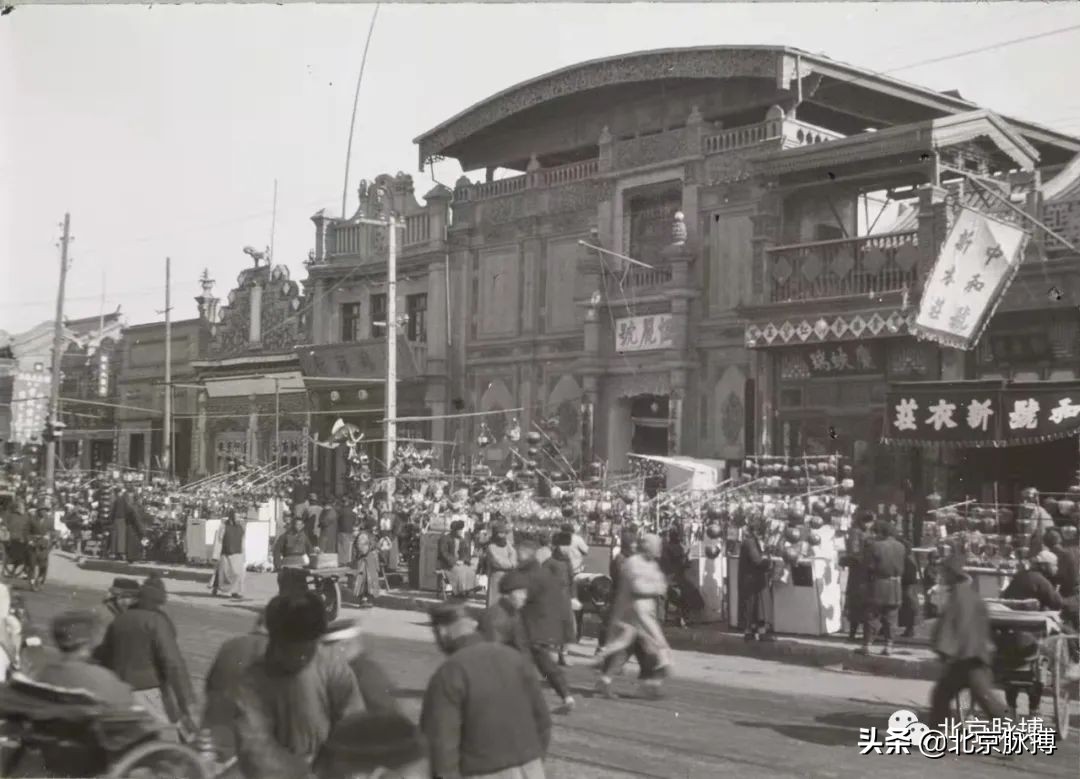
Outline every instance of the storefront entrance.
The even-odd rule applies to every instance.
[[[1027,487],[1033,487],[1042,492],[1062,492],[1067,485],[1073,484],[1080,461],[1077,438],[1071,437],[1034,444],[1001,448],[968,449],[963,451],[958,471],[964,495],[988,502],[995,501],[994,485],[997,485],[996,501],[1006,504],[1020,503],[1020,491]]]

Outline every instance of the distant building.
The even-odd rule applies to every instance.
[[[115,419],[116,353],[123,326],[118,310],[106,315],[65,321],[67,344],[61,362],[60,417],[65,426],[59,449],[59,463],[65,467],[86,469],[102,467],[115,461],[116,453]]]
[[[171,329],[173,440],[173,466],[169,470],[164,460],[164,398],[168,388],[165,382],[165,323],[159,322],[133,325],[124,329],[119,361],[116,391],[119,407],[115,415],[117,431],[116,464],[140,470],[168,471],[185,480],[197,470],[193,454],[202,444],[196,435],[197,395],[194,363],[206,353],[210,338],[210,323],[201,318],[172,322]]]
[[[198,387],[195,401],[192,462],[192,475],[212,474],[242,466],[307,465],[309,406],[295,346],[303,340],[305,321],[300,285],[291,280],[287,266],[271,266],[265,254],[247,249],[255,264],[241,272],[219,315],[219,300],[212,295],[213,281],[204,273],[202,295],[197,298],[201,318],[210,327],[210,340],[200,359],[193,362],[194,382]]]

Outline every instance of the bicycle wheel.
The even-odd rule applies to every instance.
[[[213,779],[213,773],[204,765],[201,755],[186,746],[158,741],[154,741],[139,746],[124,755],[112,766],[106,775],[106,779]]]
[[[324,578],[319,581],[317,593],[321,598],[323,602],[327,620],[329,622],[336,620],[339,613],[341,601],[341,591],[337,580],[333,578]]]

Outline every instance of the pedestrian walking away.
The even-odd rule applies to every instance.
[[[525,539],[518,545],[518,557],[522,571],[529,580],[527,600],[521,612],[532,657],[537,669],[559,696],[562,702],[561,712],[569,713],[575,705],[563,672],[552,656],[554,650],[565,641],[566,608],[563,585],[549,567],[540,563],[537,559],[538,544],[530,539]]]
[[[420,726],[431,748],[431,776],[444,779],[545,779],[543,761],[552,737],[550,714],[534,671],[521,653],[501,644],[484,640],[461,603],[446,603],[436,606],[431,613],[431,623],[437,644],[447,657],[429,681],[423,700]]]
[[[268,642],[265,654],[246,671],[237,689],[238,714],[235,733],[238,759],[244,775],[250,779],[291,779],[308,775],[312,764],[335,727],[351,713],[362,711],[363,705],[355,676],[340,654],[320,644],[328,627],[320,598],[311,593],[291,593],[277,596],[266,607]]]
[[[942,728],[947,725],[951,704],[962,690],[969,689],[988,718],[1006,718],[1010,713],[993,692],[993,676],[990,664],[992,640],[989,616],[986,606],[964,569],[964,562],[960,556],[953,554],[943,562],[943,580],[949,591],[947,603],[935,626],[931,641],[933,649],[943,661],[942,672],[931,693],[931,710],[928,725],[932,728]]]
[[[116,617],[106,630],[103,641],[94,652],[94,658],[134,689],[136,702],[164,724],[177,724],[187,735],[194,732],[194,695],[185,660],[179,648],[175,626],[163,610],[167,597],[164,582],[154,574],[143,583],[136,604]]]

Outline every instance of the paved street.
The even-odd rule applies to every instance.
[[[1032,776],[1075,776],[1080,754],[1074,742],[1051,757],[1025,757],[1006,762],[982,757],[948,758],[932,763],[921,756],[861,756],[857,747],[859,727],[884,726],[890,712],[903,706],[921,713],[930,687],[925,683],[818,670],[750,659],[676,652],[679,677],[670,683],[666,699],[656,702],[636,698],[630,674],[619,686],[626,696],[616,702],[592,698],[592,673],[582,666],[589,651],[581,647],[569,674],[581,704],[572,716],[558,718],[549,764],[553,777],[661,777],[665,779],[711,777],[733,772],[756,777],[864,777],[869,770],[879,777],[916,777],[932,770],[935,777],[1008,776],[1022,770]],[[373,609],[362,613],[370,638],[370,648],[398,683],[407,713],[417,716],[425,682],[440,660],[420,613]],[[226,638],[250,627],[256,605],[221,602],[190,588],[167,608],[179,627],[182,647],[194,677],[201,681],[218,646]],[[102,589],[48,584],[41,593],[25,593],[33,620],[42,625],[63,609],[99,603]]]

